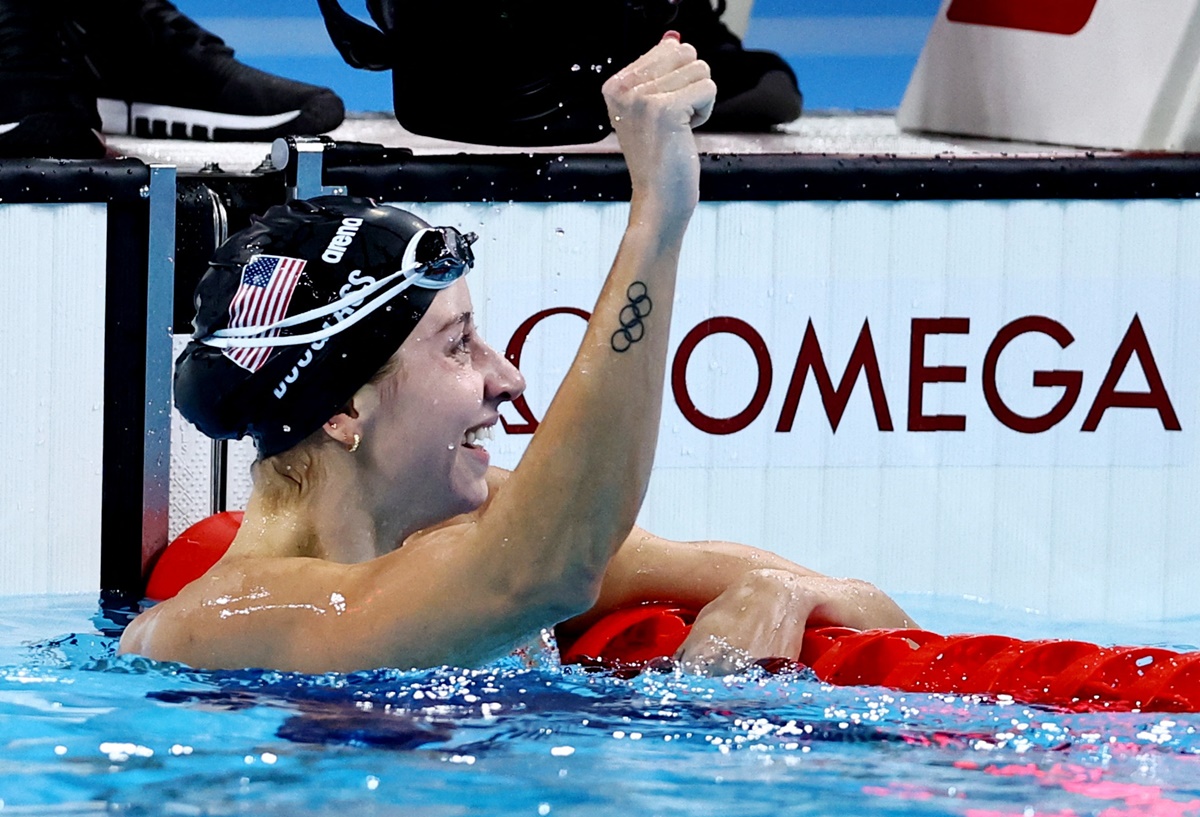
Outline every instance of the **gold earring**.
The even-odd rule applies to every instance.
[[[353,441],[352,445],[348,447],[347,451],[350,453],[353,453],[357,451],[361,442],[361,436],[357,433],[353,433]]]

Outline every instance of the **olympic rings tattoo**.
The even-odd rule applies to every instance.
[[[615,331],[611,338],[611,346],[617,353],[623,353],[644,337],[645,329],[642,319],[651,314],[653,306],[646,285],[639,281],[634,281],[627,290],[628,304],[623,307],[619,315],[621,328]]]

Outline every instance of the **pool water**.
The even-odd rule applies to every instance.
[[[480,669],[387,670],[315,676],[263,671],[206,672],[114,654],[124,615],[92,595],[6,598],[0,620],[0,814],[251,815],[830,815],[1200,815],[1200,715],[1070,713],[978,699],[893,693],[880,688],[827,687],[804,674],[773,676],[761,672],[716,679],[666,672],[626,679],[559,667],[549,647]],[[1200,620],[1125,626],[1064,622],[960,599],[916,596],[899,599],[924,627],[941,632],[1000,632],[1024,638],[1061,637],[1192,649],[1200,636]]]

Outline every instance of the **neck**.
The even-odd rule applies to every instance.
[[[346,451],[333,440],[309,440],[288,452],[254,464],[254,486],[235,545],[244,555],[267,556],[306,556],[344,563],[363,562],[394,550],[422,525],[395,502],[376,495],[377,480],[372,480],[360,457]]]

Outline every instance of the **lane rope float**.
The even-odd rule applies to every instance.
[[[226,511],[205,518],[187,528],[162,551],[152,568],[145,592],[147,598],[160,601],[173,597],[185,586],[201,576],[224,555],[236,534],[243,519],[243,511]]]

